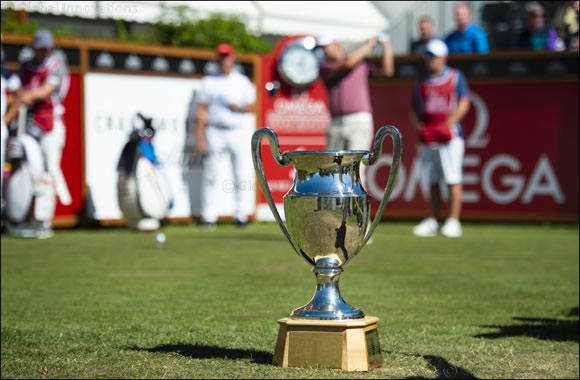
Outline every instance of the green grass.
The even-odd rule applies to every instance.
[[[137,233],[124,229],[60,230],[49,240],[22,240],[1,236],[1,378],[446,378],[578,378],[579,226],[465,224],[462,239],[412,237],[410,223],[381,223],[375,232],[374,241],[346,266],[341,278],[341,292],[348,302],[379,318],[379,332],[385,365],[371,372],[349,373],[323,368],[284,369],[270,365],[278,330],[277,320],[308,301],[314,290],[314,277],[305,261],[293,252],[276,224],[256,224],[248,232],[224,223],[213,233],[185,225],[170,225],[163,229],[168,238],[163,248],[157,246],[154,233]]]

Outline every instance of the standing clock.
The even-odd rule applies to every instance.
[[[314,44],[311,37],[307,37],[290,44],[284,49],[277,63],[277,70],[283,80],[293,87],[304,88],[315,82],[319,74],[319,63],[317,57],[312,48]]]

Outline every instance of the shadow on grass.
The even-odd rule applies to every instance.
[[[153,353],[176,353],[190,358],[199,359],[249,359],[253,362],[259,364],[272,364],[273,354],[269,352],[263,351],[244,349],[235,349],[223,347],[192,344],[166,344],[150,348],[134,347],[127,347],[131,350],[138,351],[145,351]]]
[[[474,335],[474,337],[479,338],[495,339],[499,338],[523,336],[532,337],[542,340],[550,340],[563,342],[568,341],[579,341],[579,320],[540,318],[532,318],[514,317],[513,320],[520,322],[512,325],[503,325],[481,326],[487,328],[499,328],[498,332]],[[568,315],[570,317],[578,316],[578,308],[572,308]]]
[[[436,379],[479,379],[468,371],[460,367],[455,366],[443,358],[438,356],[428,355],[405,354],[411,356],[419,357],[427,361],[436,371],[437,375]],[[408,377],[405,379],[428,379],[427,377]]]

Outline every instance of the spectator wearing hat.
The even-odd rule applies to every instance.
[[[62,103],[68,91],[70,78],[65,55],[55,51],[51,32],[43,28],[34,32],[32,46],[35,55],[30,60],[21,62],[18,73],[22,84],[22,90],[19,101],[28,107],[26,133],[38,141],[45,167],[41,169],[42,182],[49,182],[55,190],[58,197],[62,204],[67,205],[71,203],[71,197],[60,167],[63,147],[65,143],[66,130],[62,118],[65,110]],[[52,236],[51,221],[45,221],[37,226],[37,237],[43,238]],[[56,204],[56,199],[41,198],[37,197],[35,202],[40,203],[46,201],[47,207],[52,209],[50,213],[53,217]]]
[[[565,45],[559,37],[556,29],[545,23],[545,12],[543,6],[538,2],[532,1],[525,4],[524,8],[526,28],[521,32],[516,41],[516,48],[521,50],[556,51],[560,51],[565,49]]]
[[[246,116],[255,109],[255,91],[249,79],[234,68],[235,60],[235,52],[233,46],[223,42],[217,46],[215,50],[217,56],[218,68],[217,72],[207,75],[201,80],[201,88],[196,98],[197,102],[195,141],[196,151],[206,155],[203,164],[201,199],[201,207],[202,227],[211,230],[215,229],[218,216],[218,193],[223,188],[216,182],[222,160],[227,157],[231,159],[234,181],[230,190],[234,193],[235,208],[234,213],[234,221],[239,227],[248,225],[248,214],[247,205],[251,204],[253,193],[243,186],[241,179],[244,173],[251,172],[251,159],[249,150],[251,127]]]
[[[350,53],[346,54],[338,39],[330,34],[322,34],[317,40],[317,46],[322,49],[325,59],[320,65],[320,75],[328,91],[330,104],[331,123],[327,131],[327,145],[329,150],[369,150],[373,141],[374,128],[368,82],[369,74],[392,76],[394,72],[394,60],[390,42],[387,35],[380,36],[380,43],[382,50],[381,63],[378,67],[364,60],[378,42],[379,37],[372,37]],[[363,178],[364,183],[364,173],[360,173]]]
[[[476,53],[485,54],[489,52],[489,46],[486,32],[480,27],[471,22],[472,18],[470,7],[463,3],[458,3],[454,9],[454,14],[457,26],[457,29],[445,38],[445,42],[447,45],[450,53]]]
[[[427,74],[415,83],[410,114],[411,122],[419,132],[422,175],[430,185],[429,208],[429,216],[413,229],[415,236],[435,236],[439,231],[439,209],[441,201],[440,182],[444,182],[449,187],[449,214],[440,232],[447,237],[460,237],[462,233],[460,221],[462,190],[462,164],[464,153],[464,142],[462,129],[460,123],[470,108],[470,93],[465,77],[460,71],[447,66],[448,48],[444,42],[434,38],[426,45],[425,63]]]

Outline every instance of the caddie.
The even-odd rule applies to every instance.
[[[21,62],[18,73],[21,81],[23,90],[19,100],[28,107],[26,133],[32,136],[39,142],[44,162],[44,170],[52,182],[57,195],[63,205],[71,204],[71,197],[60,167],[62,152],[65,142],[65,126],[62,120],[64,112],[62,101],[68,91],[70,78],[65,56],[54,51],[53,37],[49,30],[41,29],[34,32],[32,46],[35,56],[29,60]],[[45,221],[38,227],[46,232],[51,230],[51,221]],[[53,215],[56,202],[52,200],[52,214]]]
[[[432,39],[427,43],[424,57],[427,74],[417,81],[414,88],[412,105],[410,113],[411,121],[419,132],[420,138],[421,165],[423,173],[430,185],[429,208],[429,216],[413,229],[413,233],[418,236],[433,236],[440,232],[438,221],[441,198],[439,183],[444,182],[449,188],[449,215],[440,231],[443,235],[449,237],[460,237],[462,233],[460,221],[462,194],[462,165],[464,153],[464,142],[462,128],[460,122],[466,115],[470,107],[470,92],[465,77],[460,71],[447,66],[448,48],[444,42],[438,39]]]

